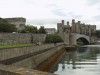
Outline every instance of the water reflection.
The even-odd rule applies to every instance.
[[[82,75],[86,74],[91,75],[100,75],[100,44],[99,46],[95,46],[87,45],[89,46],[84,46],[80,48],[76,51],[72,52],[66,52],[65,55],[62,60],[58,65],[59,66],[55,66],[59,68],[55,71],[55,74],[64,75]]]

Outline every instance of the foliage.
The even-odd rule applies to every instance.
[[[96,35],[99,39],[100,37],[100,30],[96,30]]]
[[[0,18],[0,32],[16,32],[17,30],[16,26],[7,22],[5,19]]]
[[[58,35],[56,34],[48,34],[46,37],[46,41],[44,42],[49,43],[56,43],[63,42],[62,38]]]
[[[29,25],[25,26],[25,28],[20,32],[25,33],[38,33],[38,31],[37,27]]]
[[[82,40],[78,39],[77,40],[77,44],[79,45],[83,45],[83,44]]]
[[[40,33],[45,34],[46,32],[46,31],[42,25],[39,29],[38,31],[37,27],[30,25],[29,25],[25,26],[25,27],[22,31],[21,29],[21,33]]]
[[[44,26],[41,26],[38,31],[38,33],[42,33],[46,34],[46,29],[45,31]]]

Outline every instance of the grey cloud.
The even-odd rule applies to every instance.
[[[46,28],[57,28],[57,23],[61,21],[57,19],[34,19],[32,20],[27,20],[27,23],[25,24],[33,25],[38,27],[43,26]]]
[[[83,16],[82,15],[78,15],[73,12],[69,12],[68,14],[70,17],[77,18],[82,18]]]
[[[98,10],[100,10],[100,7],[98,7]]]
[[[63,11],[64,9],[55,4],[51,4],[46,7],[51,8],[51,12],[55,15],[64,17],[68,17],[68,16],[76,18],[82,18],[82,15],[78,15],[73,12],[70,12],[66,13]]]
[[[66,16],[66,14],[61,10],[63,9],[56,9],[52,10],[52,13],[58,16]]]
[[[94,5],[100,3],[100,0],[87,0],[89,5]]]
[[[93,20],[100,21],[100,15],[95,16],[93,18],[95,19]]]
[[[65,16],[67,15],[63,12],[63,8],[62,8],[55,4],[49,4],[48,6],[47,4],[47,8],[51,9],[51,11],[54,15],[61,16]]]
[[[36,3],[32,0],[22,0],[27,4],[34,4]]]
[[[50,4],[45,7],[52,8],[58,8],[60,7],[55,4]]]
[[[58,24],[56,23],[60,20],[56,19],[36,19],[32,20],[27,20],[27,22],[28,24],[39,25],[52,24]]]

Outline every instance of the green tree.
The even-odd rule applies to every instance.
[[[38,31],[38,33],[41,33],[46,34],[46,30],[45,30],[44,26],[41,26]]]
[[[100,30],[96,30],[96,35],[95,33],[96,37],[100,38]]]
[[[17,30],[16,26],[7,22],[5,19],[0,18],[0,32],[16,32]]]
[[[56,43],[63,42],[62,38],[58,35],[56,34],[48,34],[46,37],[46,38],[45,42],[48,43]]]
[[[25,33],[38,33],[38,31],[37,27],[29,25],[25,26],[25,28],[20,32]]]

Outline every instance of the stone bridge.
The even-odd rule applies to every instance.
[[[72,32],[69,36],[69,45],[77,45],[77,40],[80,39],[83,43],[84,44],[86,45],[90,43],[90,37],[86,35],[79,34],[73,33]]]

